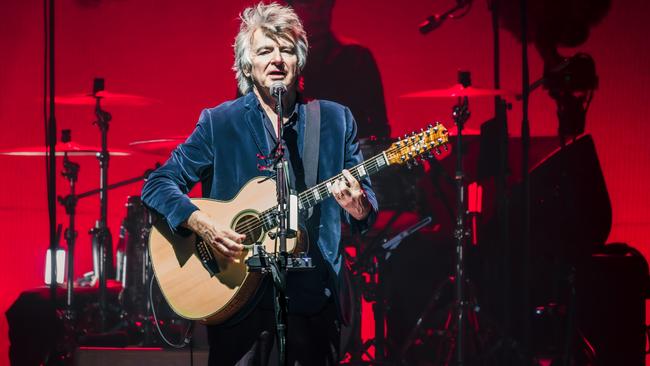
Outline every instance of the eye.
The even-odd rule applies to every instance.
[[[292,47],[286,47],[281,49],[281,52],[284,53],[293,55],[295,53],[295,49]]]

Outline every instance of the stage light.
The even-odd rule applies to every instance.
[[[60,248],[56,250],[56,282],[59,284],[63,284],[65,281],[65,273],[66,253],[65,249]],[[45,284],[49,285],[51,282],[51,251],[49,248],[46,255],[45,278]]]

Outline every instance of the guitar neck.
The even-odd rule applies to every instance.
[[[306,190],[299,194],[299,206],[300,210],[307,210],[317,205],[332,195],[331,188],[335,181],[344,176],[341,173],[311,188]],[[380,171],[389,165],[390,165],[387,154],[391,153],[389,149],[349,169],[348,169],[354,178],[360,181],[361,180]]]
[[[349,169],[353,177],[359,181],[376,173],[393,164],[410,164],[411,160],[421,157],[423,153],[428,153],[432,157],[431,151],[440,154],[439,147],[446,147],[448,140],[448,130],[442,125],[436,122],[435,126],[430,125],[426,130],[422,129],[420,133],[413,133],[394,143],[386,150]],[[344,175],[341,173],[299,194],[298,199],[299,210],[304,212],[332,196],[331,186]],[[275,218],[275,208],[271,208],[261,213],[260,218],[264,230],[270,230],[278,224]]]

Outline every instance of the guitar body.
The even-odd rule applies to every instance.
[[[230,263],[206,245],[194,234],[185,237],[172,233],[166,222],[161,222],[153,227],[150,235],[149,244],[150,255],[156,277],[162,292],[172,309],[180,316],[208,324],[218,324],[223,322],[245,306],[257,289],[263,275],[258,272],[248,272],[245,260],[252,255],[249,250],[245,250],[240,258],[234,263]],[[276,196],[276,186],[273,180],[260,177],[251,180],[244,186],[233,200],[224,202],[210,199],[192,199],[193,203],[220,223],[228,226],[239,232],[237,228],[249,227],[259,222],[260,213],[277,205]],[[275,243],[261,227],[255,231],[256,235],[247,235],[244,245],[261,241],[268,253],[275,252]],[[202,261],[206,254],[201,252],[207,247],[218,267],[213,276]],[[287,251],[292,252],[296,247],[296,240],[288,239],[287,244]]]

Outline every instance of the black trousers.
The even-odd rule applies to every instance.
[[[278,357],[274,311],[258,307],[242,321],[230,326],[208,326],[208,339],[210,347],[209,358],[209,366],[225,365],[250,366],[263,366],[278,365]],[[295,366],[328,366],[339,365],[340,326],[334,301],[328,301],[327,305],[318,313],[311,315],[290,314],[287,323],[287,331],[286,356],[288,365]]]

